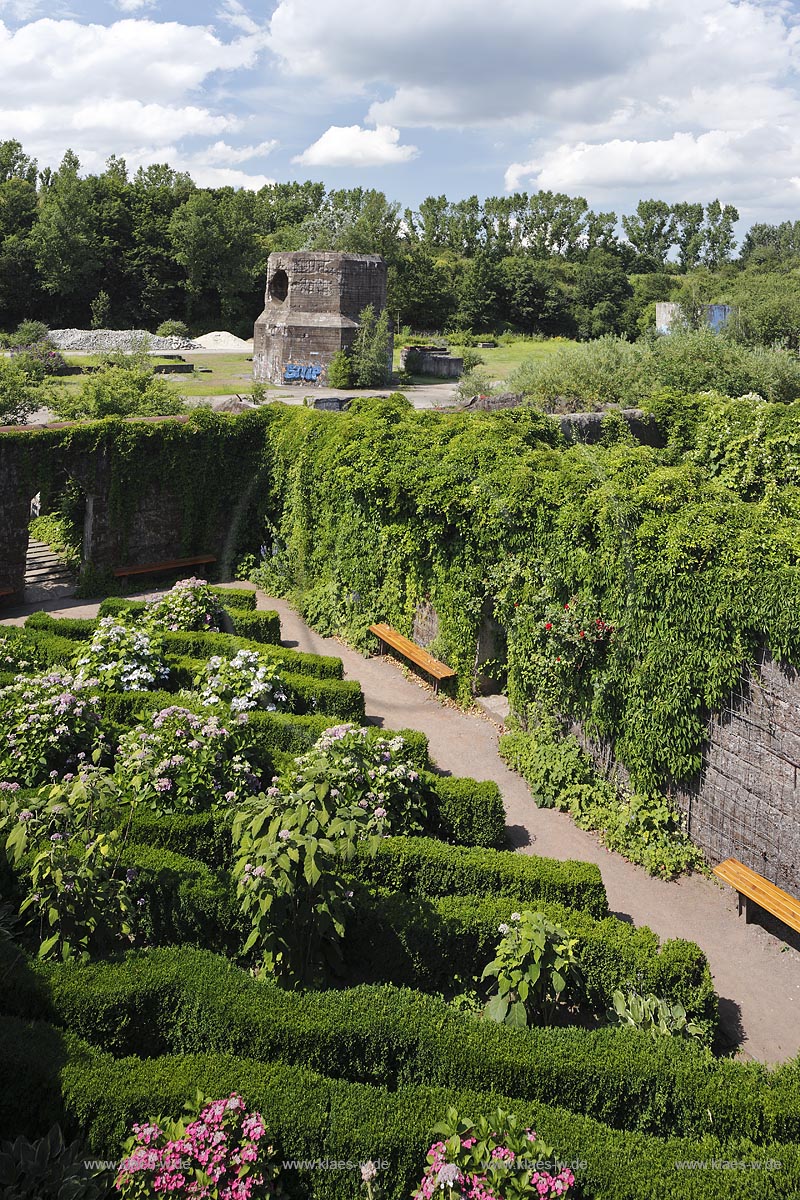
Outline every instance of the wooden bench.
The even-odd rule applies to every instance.
[[[452,677],[457,674],[454,670],[431,655],[424,649],[388,625],[380,623],[370,626],[370,631],[379,639],[381,646],[380,654],[384,654],[384,648],[388,645],[413,662],[434,679],[434,693],[438,693],[439,682],[443,679]]]
[[[169,570],[178,570],[183,568],[212,563],[216,561],[216,556],[204,554],[185,558],[146,564],[140,564],[124,566],[113,569],[113,575],[120,578],[132,575],[142,574],[147,575]]]
[[[0,597],[14,595],[15,593],[15,589],[8,587],[2,587],[0,590]]]
[[[730,858],[713,868],[713,873],[738,891],[740,917],[744,906],[746,922],[750,923],[753,915],[751,905],[760,907],[773,915],[796,931],[800,933],[800,900],[794,898],[772,883],[734,858]]]

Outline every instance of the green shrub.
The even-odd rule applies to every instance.
[[[489,849],[450,846],[428,838],[389,838],[382,841],[374,857],[359,857],[352,868],[362,880],[374,886],[427,898],[458,894],[515,896],[521,900],[554,902],[601,917],[608,913],[607,899],[599,868],[592,863],[558,860]]]
[[[334,1080],[300,1067],[211,1054],[115,1060],[46,1027],[7,1020],[0,1034],[0,1045],[11,1050],[6,1062],[14,1076],[23,1077],[28,1062],[38,1066],[30,1078],[22,1108],[0,1112],[0,1117],[10,1116],[15,1129],[24,1121],[37,1127],[25,1131],[35,1136],[59,1118],[69,1133],[80,1129],[98,1157],[115,1157],[133,1124],[160,1112],[177,1114],[199,1087],[206,1095],[223,1096],[237,1090],[249,1106],[267,1115],[269,1139],[284,1160],[350,1160],[357,1164],[374,1157],[386,1160],[386,1200],[404,1200],[419,1180],[434,1123],[451,1105],[476,1116],[489,1115],[500,1105],[554,1146],[565,1160],[581,1159],[577,1173],[581,1189],[595,1200],[652,1200],[669,1195],[672,1200],[761,1200],[775,1170],[676,1171],[676,1162],[718,1159],[780,1162],[778,1184],[787,1198],[800,1187],[800,1154],[795,1146],[769,1143],[754,1149],[745,1132],[724,1142],[710,1135],[692,1140],[616,1131],[591,1118],[534,1102],[504,1098],[495,1091],[468,1091],[459,1083],[445,1087],[408,1086],[396,1092]],[[347,1170],[302,1170],[297,1174],[285,1170],[292,1194],[310,1200],[351,1200],[357,1182]]]
[[[477,781],[466,778],[439,776],[430,776],[429,781],[432,788],[438,817],[432,832],[444,840],[462,845],[501,849],[507,844],[505,810],[501,793],[497,784],[491,781]]]
[[[354,982],[384,982],[452,996],[477,977],[483,965],[494,957],[499,927],[523,904],[518,896],[449,896],[427,899],[412,895],[359,891],[345,935],[344,952],[349,979]],[[659,939],[648,927],[633,927],[612,917],[599,920],[556,903],[536,903],[546,919],[563,927],[577,940],[577,950],[590,1010],[603,1013],[616,987],[629,990],[639,986],[682,1004],[690,1018],[701,1024],[704,1040],[711,1041],[717,1024],[717,1001],[705,956],[695,944],[676,939],[659,946]]]
[[[0,959],[0,1012],[54,1021],[116,1056],[206,1052],[242,1054],[265,1063],[277,1059],[307,1066],[329,1076],[396,1089],[411,1084],[444,1084],[456,1077],[465,1086],[561,1105],[621,1129],[698,1136],[710,1130],[709,1107],[718,1136],[732,1137],[745,1125],[754,1142],[800,1138],[800,1073],[794,1065],[769,1073],[762,1065],[712,1060],[694,1044],[680,1039],[659,1039],[657,1045],[639,1030],[607,1028],[592,1032],[574,1027],[517,1030],[457,1012],[440,997],[385,984],[297,994],[257,981],[222,957],[204,951],[170,948],[130,953],[123,962],[90,964],[80,970],[37,966],[19,958],[14,967]]]
[[[612,783],[598,775],[590,759],[574,737],[560,737],[556,721],[541,721],[527,733],[517,732],[501,736],[499,748],[502,757],[527,780],[538,805],[568,811],[579,827],[597,832],[605,845],[645,868],[652,874],[668,879],[704,864],[702,852],[692,843],[683,829],[680,817],[666,797],[658,795],[623,795]]]
[[[175,319],[168,319],[160,323],[155,332],[157,337],[174,337],[182,339],[189,339],[190,336],[188,327],[183,321]]]
[[[327,383],[331,388],[346,389],[352,386],[353,376],[352,365],[349,355],[343,350],[339,350],[334,355],[327,369]]]

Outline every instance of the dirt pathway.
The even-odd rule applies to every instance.
[[[696,941],[708,956],[724,1022],[732,1040],[741,1040],[740,1056],[770,1063],[784,1062],[800,1053],[800,953],[757,924],[746,925],[738,916],[735,892],[699,875],[668,883],[656,879],[602,847],[592,835],[580,830],[563,813],[537,808],[523,779],[506,767],[497,753],[498,727],[483,716],[464,712],[439,701],[391,660],[365,657],[333,639],[324,638],[310,629],[286,602],[258,595],[258,607],[278,609],[284,644],[309,652],[338,655],[343,660],[346,678],[359,680],[364,693],[368,719],[391,729],[413,728],[427,733],[432,758],[442,772],[496,781],[502,790],[511,837],[520,852],[591,861],[600,865],[612,912],[624,919],[649,926],[663,939],[679,937]],[[89,616],[96,614],[97,605],[74,602],[57,607],[55,603],[46,606],[54,615]],[[24,611],[9,612],[5,620],[22,623]]]

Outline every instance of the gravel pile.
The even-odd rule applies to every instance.
[[[252,341],[247,341],[238,337],[227,331],[213,331],[196,338],[196,345],[205,349],[214,350],[248,351],[252,349]]]
[[[145,338],[150,351],[172,351],[189,350],[201,348],[191,340],[179,337],[159,337],[144,330],[118,330],[100,329],[92,330],[70,329],[55,329],[49,331],[49,337],[58,349],[64,351],[80,351],[94,353],[113,351],[130,351],[140,346]]]

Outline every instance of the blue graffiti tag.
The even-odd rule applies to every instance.
[[[322,368],[318,365],[310,365],[292,364],[285,364],[284,379],[287,382],[303,380],[310,382],[316,381],[322,372]]]

